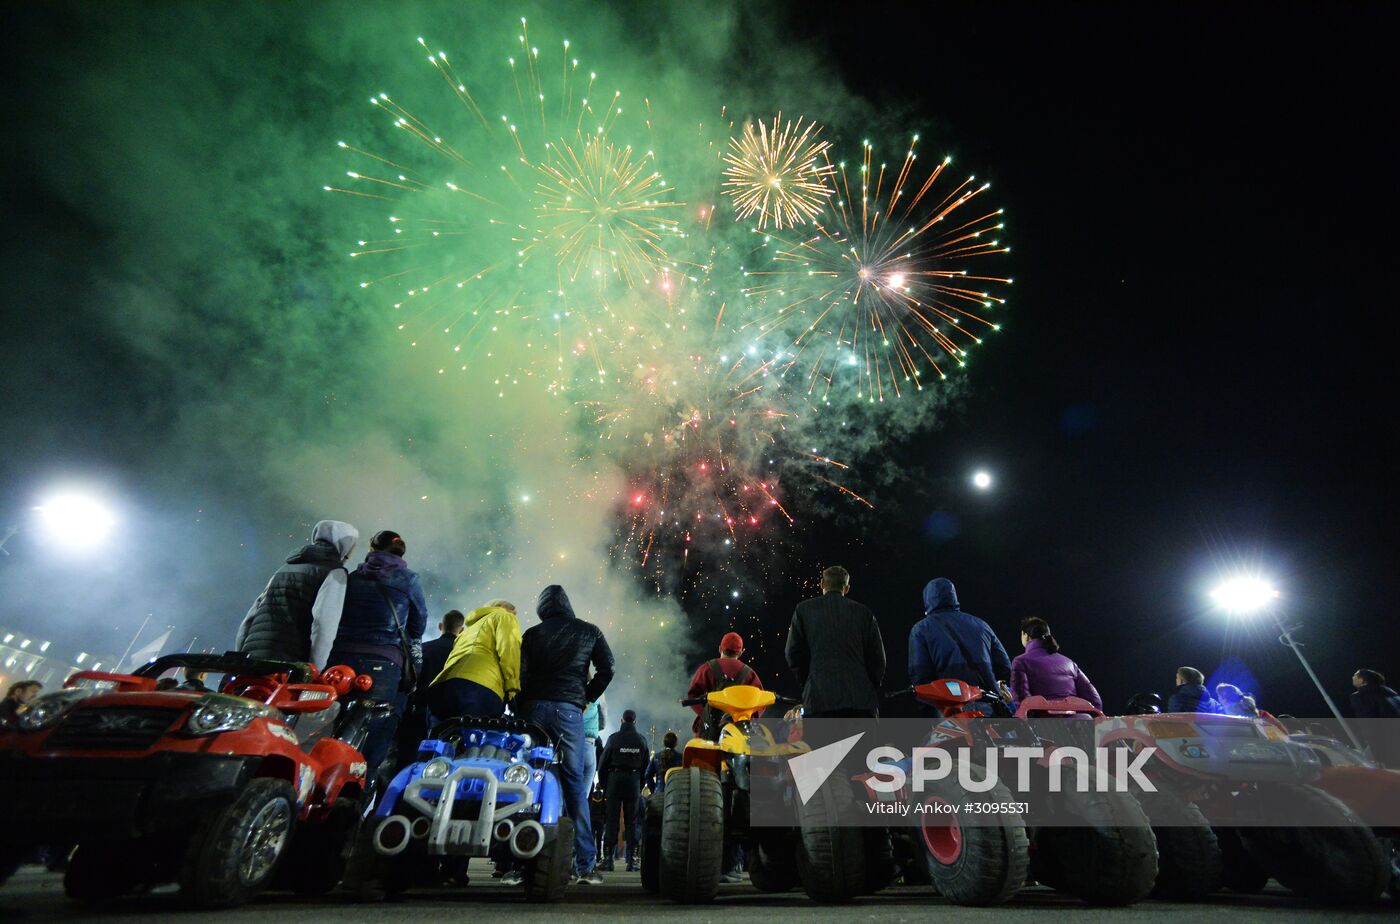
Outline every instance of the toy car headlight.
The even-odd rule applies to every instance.
[[[452,762],[442,758],[438,758],[430,761],[425,765],[421,774],[424,779],[442,779],[447,777],[452,771]]]
[[[34,700],[29,706],[16,720],[21,731],[38,731],[53,725],[81,700],[98,692],[90,689],[69,689],[42,696]]]
[[[516,784],[527,784],[531,777],[531,769],[527,764],[517,763],[507,767],[503,773],[504,782]]]
[[[237,697],[220,694],[212,694],[204,697],[199,701],[186,723],[185,731],[192,735],[205,735],[240,730],[247,727],[253,720],[268,714],[268,710],[259,704]]]

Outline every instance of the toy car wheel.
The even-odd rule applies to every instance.
[[[773,842],[761,842],[754,844],[750,853],[749,866],[750,881],[759,891],[773,893],[789,892],[799,884],[795,855],[795,844],[789,840]]]
[[[354,805],[348,804],[335,810],[320,824],[304,824],[297,827],[278,878],[279,888],[285,888],[299,895],[312,896],[329,893],[344,878],[350,853],[355,843],[360,824],[359,812]]]
[[[864,829],[854,825],[854,797],[849,787],[838,785],[822,785],[813,797],[797,807],[798,824],[797,867],[800,880],[809,897],[820,902],[844,902],[866,892]]]
[[[696,765],[672,772],[668,777],[665,790],[659,885],[663,897],[682,903],[704,903],[712,901],[718,892],[722,871],[724,828],[724,801],[719,776]]]
[[[202,824],[191,840],[180,878],[181,890],[200,907],[230,907],[247,901],[268,884],[285,852],[293,833],[296,811],[295,795],[290,785],[282,780],[260,778],[252,781],[234,803],[217,812]]]
[[[1130,792],[1076,792],[1074,787],[1053,795],[1052,808],[1059,824],[1039,827],[1032,833],[1035,860],[1031,873],[1037,881],[1074,895],[1091,905],[1122,906],[1137,902],[1150,894],[1158,875],[1157,846],[1147,817]]]
[[[929,878],[937,892],[955,904],[970,906],[988,906],[1005,902],[1025,885],[1029,863],[1029,839],[1020,816],[1006,815],[982,818],[985,824],[961,825],[957,814],[950,812],[926,811],[921,814],[917,834]],[[953,809],[968,796],[951,776],[926,785],[924,803],[931,809]],[[988,792],[979,794],[977,798],[991,801],[1011,801],[1012,797],[1004,784],[998,783]]]
[[[1136,798],[1151,823],[1158,850],[1158,875],[1151,894],[1158,898],[1176,901],[1203,901],[1219,888],[1222,883],[1224,860],[1218,839],[1204,815],[1195,804],[1165,790],[1137,793]]]
[[[1247,852],[1280,883],[1291,890],[1312,899],[1332,903],[1361,903],[1376,900],[1386,888],[1391,878],[1391,859],[1374,833],[1343,802],[1313,786],[1295,784],[1277,784],[1239,795],[1257,817],[1297,820],[1297,826],[1240,828],[1239,834]]]
[[[1269,873],[1252,858],[1246,850],[1236,828],[1219,828],[1214,830],[1222,855],[1222,873],[1221,886],[1229,891],[1245,894],[1257,894],[1263,890],[1270,878]]]
[[[646,814],[644,815],[640,873],[643,889],[650,894],[656,894],[660,888],[660,859],[664,805],[664,792],[649,795],[646,804]]]
[[[538,902],[558,902],[567,890],[573,866],[575,839],[572,818],[559,818],[553,833],[533,859],[527,862],[524,878],[526,900]]]

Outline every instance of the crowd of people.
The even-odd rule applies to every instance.
[[[288,555],[246,614],[237,632],[236,649],[253,657],[348,666],[374,680],[365,696],[393,707],[370,731],[363,750],[369,767],[383,770],[397,740],[409,756],[437,720],[460,716],[497,717],[509,712],[548,731],[558,748],[566,811],[575,821],[575,881],[596,885],[613,866],[615,847],[624,842],[627,869],[635,868],[645,792],[664,792],[666,771],[681,764],[677,734],[669,730],[656,754],[636,727],[636,711],[624,709],[619,730],[603,741],[607,721],[605,693],[616,672],[615,660],[602,629],[578,617],[563,586],[545,586],[534,603],[538,623],[523,631],[515,603],[498,598],[468,612],[448,610],[438,622],[439,638],[423,642],[430,616],[419,576],[407,566],[407,542],[394,530],[377,531],[361,564],[348,565],[360,535],[348,522],[318,521],[308,544]],[[924,615],[908,633],[908,678],[913,685],[950,678],[996,692],[1010,705],[1038,696],[1051,700],[1077,696],[1103,711],[1103,699],[1085,672],[1065,654],[1045,619],[1031,617],[1020,623],[1023,653],[1012,659],[989,623],[963,610],[952,581],[938,577],[923,588]],[[873,717],[879,714],[888,658],[877,619],[871,609],[850,598],[851,575],[835,565],[821,573],[821,594],[798,604],[790,622],[784,658],[800,686],[804,717]],[[1229,683],[1208,691],[1202,671],[1181,666],[1164,711],[1259,715],[1255,698]],[[744,641],[732,630],[721,637],[716,656],[697,666],[686,695],[691,700],[736,683],[764,687],[755,669],[743,661]],[[1400,717],[1400,697],[1376,671],[1362,669],[1354,675],[1353,709],[1359,717]],[[0,706],[0,725],[11,722],[41,690],[34,680],[12,684]],[[725,844],[725,877],[734,880],[742,863],[733,844]],[[203,676],[186,676],[182,689],[203,689]],[[693,732],[701,734],[706,710],[697,704]]]

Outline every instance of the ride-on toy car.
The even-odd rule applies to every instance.
[[[5,872],[38,845],[76,844],[64,880],[69,897],[95,903],[168,881],[178,881],[187,897],[203,907],[231,907],[272,884],[281,865],[292,877],[284,884],[301,892],[327,891],[338,882],[361,812],[367,766],[358,746],[382,707],[356,699],[342,710],[340,696],[370,689],[371,679],[340,666],[318,676],[310,664],[257,659],[233,652],[225,655],[183,654],[163,657],[130,675],[87,671],[71,676],[64,690],[36,699],[15,730],[0,735],[0,799],[7,828],[0,863]],[[220,693],[176,689],[156,691],[158,677],[174,669],[228,675]]]
[[[418,761],[400,771],[388,786],[371,823],[370,838],[374,852],[382,859],[380,872],[387,892],[401,892],[419,884],[437,884],[454,865],[465,871],[464,861],[477,856],[523,863],[525,898],[535,901],[558,901],[566,890],[572,870],[574,839],[572,819],[564,817],[558,762],[550,735],[537,725],[513,717],[483,718],[462,717],[441,722],[419,746]]]
[[[1301,895],[1327,902],[1361,902],[1375,899],[1390,879],[1390,857],[1372,831],[1341,801],[1314,785],[1322,772],[1317,754],[1303,744],[1288,741],[1286,731],[1270,716],[1255,718],[1199,713],[1164,713],[1104,718],[1097,723],[1096,732],[1099,747],[1156,748],[1142,770],[1158,791],[1156,799],[1169,798],[1190,812],[1175,818],[1153,817],[1159,831],[1175,831],[1176,838],[1159,838],[1164,854],[1171,855],[1170,865],[1180,871],[1221,869],[1224,885],[1236,891],[1260,891],[1270,876]],[[1207,824],[1213,829],[1214,841],[1201,833]]]
[[[1155,843],[1145,815],[1130,793],[1081,791],[1070,785],[1055,793],[1048,784],[1049,755],[1056,746],[1092,747],[1093,717],[1099,714],[1089,703],[1075,698],[1052,702],[1033,697],[1015,717],[996,694],[959,680],[940,679],[911,688],[919,702],[937,709],[941,714],[923,745],[949,750],[956,762],[963,748],[972,754],[1015,747],[1044,748],[1047,755],[1029,765],[1029,781],[1047,823],[1031,827],[1019,812],[962,821],[953,809],[969,800],[1010,805],[1028,800],[999,781],[974,795],[964,791],[956,773],[925,784],[921,798],[907,790],[898,794],[900,801],[920,800],[929,810],[921,811],[916,833],[934,888],[949,901],[966,905],[989,905],[1007,901],[1029,878],[1075,895],[1090,904],[1127,905],[1148,895],[1157,873]],[[986,783],[986,770],[974,760],[968,771],[970,778]],[[873,774],[863,774],[872,799],[881,798],[868,784]]]
[[[812,750],[804,741],[778,741],[767,726],[752,721],[757,713],[774,704],[797,706],[797,702],[749,685],[735,684],[694,699],[682,700],[682,706],[706,705],[701,735],[687,742],[680,766],[667,771],[664,795],[650,798],[644,825],[642,876],[645,887],[677,902],[694,903],[713,901],[722,878],[725,840],[745,847],[752,884],[764,891],[783,891],[800,882],[811,898],[821,901],[845,901],[864,891],[863,831],[835,824],[840,807],[827,804],[837,797],[825,791],[821,798],[796,808],[795,828],[749,827],[750,778],[766,773],[787,775],[786,758]]]

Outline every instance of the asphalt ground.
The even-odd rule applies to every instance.
[[[662,918],[668,921],[723,921],[729,924],[773,924],[784,921],[881,922],[928,921],[931,914],[943,913],[963,921],[1071,919],[1075,922],[1118,921],[1213,924],[1227,918],[1233,924],[1287,921],[1396,921],[1400,905],[1388,900],[1367,907],[1339,909],[1312,904],[1296,898],[1273,883],[1260,895],[1220,894],[1214,901],[1198,905],[1146,901],[1125,909],[1093,909],[1041,886],[1025,889],[1006,905],[984,909],[958,907],[943,901],[924,887],[896,887],[845,906],[818,906],[799,892],[778,895],[759,893],[747,883],[723,886],[715,904],[683,908],[642,892],[638,874],[611,873],[602,886],[573,886],[559,905],[526,904],[518,888],[507,888],[483,874],[466,889],[413,892],[401,901],[353,905],[331,897],[309,900],[272,892],[241,908],[207,913],[187,908],[173,886],[93,910],[69,902],[63,895],[61,875],[25,866],[0,891],[0,921],[27,924],[54,921],[102,920],[108,924],[195,921],[229,924],[274,924],[277,920],[305,924],[352,924],[356,922],[419,922],[460,917],[519,916],[571,921]]]

